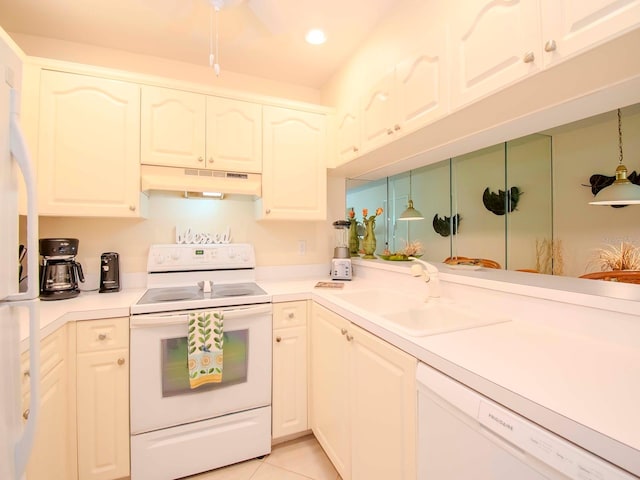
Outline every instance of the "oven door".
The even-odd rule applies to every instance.
[[[130,351],[131,433],[136,434],[212,418],[231,413],[271,404],[271,357],[272,307],[270,303],[249,306],[216,308],[211,310],[224,312],[223,379],[221,383],[206,384],[192,390],[189,385],[187,354],[188,312],[133,315],[130,322]]]

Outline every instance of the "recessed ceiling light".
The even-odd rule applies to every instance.
[[[324,32],[320,29],[313,29],[308,31],[305,37],[306,40],[309,44],[318,45],[322,44],[326,42],[326,36]]]

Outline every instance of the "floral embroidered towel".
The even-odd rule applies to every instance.
[[[222,381],[223,361],[223,312],[203,311],[189,312],[188,331],[188,361],[190,388],[194,389],[208,383],[218,383]]]

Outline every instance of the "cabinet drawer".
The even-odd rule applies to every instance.
[[[40,377],[42,378],[52,370],[65,359],[67,346],[66,326],[63,326],[53,333],[41,340],[40,345]],[[21,355],[21,379],[23,391],[28,390],[30,373],[30,358],[28,350]]]
[[[117,348],[128,348],[129,342],[129,321],[128,317],[122,317],[88,321],[82,321],[77,323],[77,353],[114,349]]]
[[[273,304],[273,329],[298,326],[305,326],[307,317],[307,301],[303,300],[304,301],[298,301],[278,303]]]

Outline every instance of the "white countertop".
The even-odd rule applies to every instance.
[[[540,306],[540,321],[531,312],[539,307],[534,303],[521,312],[515,307],[517,299],[499,303],[502,309],[511,313],[509,322],[427,337],[412,337],[384,326],[375,313],[354,308],[340,299],[335,290],[314,288],[317,281],[329,279],[315,276],[290,280],[260,280],[258,284],[278,302],[312,299],[461,382],[537,423],[640,476],[640,340],[636,335],[640,330],[640,318],[625,313],[628,308],[625,301],[622,309],[597,317],[590,312],[600,310],[556,304],[554,300],[544,300],[552,306]],[[66,322],[129,315],[129,307],[143,295],[144,288],[107,294],[83,293],[75,299],[40,302],[42,336],[49,334]],[[345,283],[343,291],[373,288],[397,288],[423,294],[423,285],[409,276],[390,273],[391,280],[380,281],[380,274],[364,276]],[[444,281],[444,293],[458,291],[455,282]],[[599,330],[613,329],[613,320],[622,333],[594,334]],[[576,312],[577,320],[565,318],[567,312]],[[479,298],[495,299],[479,290]],[[23,334],[21,343],[26,349],[26,340]],[[557,310],[558,318],[549,313]]]

